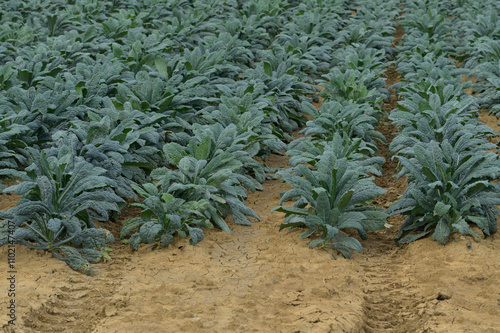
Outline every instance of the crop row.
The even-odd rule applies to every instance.
[[[497,154],[488,151],[497,151],[497,146],[487,140],[495,134],[490,128],[478,121],[479,106],[489,106],[496,103],[492,97],[494,88],[491,81],[479,74],[492,59],[485,54],[498,44],[498,26],[485,28],[490,23],[498,21],[498,4],[493,1],[481,1],[470,3],[463,1],[430,4],[415,0],[406,2],[401,23],[406,33],[398,47],[397,68],[405,80],[395,86],[402,98],[397,109],[391,112],[390,118],[401,130],[390,146],[390,151],[395,152],[400,164],[399,176],[407,176],[408,186],[401,198],[387,210],[390,215],[400,214],[407,216],[396,239],[398,244],[408,243],[430,234],[432,238],[444,244],[448,241],[452,233],[468,234],[480,239],[479,235],[468,227],[470,223],[476,224],[486,236],[497,231],[498,206],[500,202],[500,185],[494,181],[500,176],[500,162]],[[473,85],[468,81],[462,84],[462,75],[467,76],[471,73],[479,78],[472,90],[479,93],[476,99],[465,92]],[[494,13],[486,23],[482,13]],[[463,67],[456,67],[456,59],[462,60]]]
[[[362,248],[359,240],[344,233],[345,229],[355,229],[362,240],[368,238],[367,231],[384,230],[387,215],[382,209],[371,205],[371,201],[387,191],[373,184],[374,175],[381,175],[381,167],[385,161],[383,157],[378,156],[377,141],[385,145],[386,138],[375,129],[383,113],[381,102],[389,97],[382,75],[391,63],[389,59],[394,56],[393,47],[395,18],[397,14],[397,1],[370,1],[362,4],[350,19],[351,23],[341,33],[352,37],[345,47],[334,54],[338,62],[327,75],[323,75],[324,81],[316,82],[324,89],[321,94],[324,99],[319,109],[308,103],[303,109],[312,118],[300,132],[305,136],[293,141],[288,145],[287,155],[291,157],[289,162],[292,167],[278,173],[293,188],[281,194],[280,205],[273,210],[285,213],[285,220],[281,228],[307,227],[300,237],[320,236],[310,242],[309,247],[333,248],[349,259],[353,250],[361,252]],[[369,38],[352,38],[359,35],[359,27],[356,22],[364,22],[364,32]],[[283,205],[288,201],[294,201],[293,205]]]

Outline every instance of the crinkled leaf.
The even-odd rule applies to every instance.
[[[147,222],[142,225],[139,230],[140,237],[141,239],[141,243],[149,244],[154,242],[158,234],[162,229],[162,225],[157,223],[151,222]]]
[[[60,250],[63,256],[59,257],[61,260],[66,262],[72,269],[84,274],[88,275],[92,275],[92,269],[90,264],[88,260],[83,257],[77,249],[70,247],[64,246],[60,246]]]
[[[195,245],[204,239],[204,234],[202,229],[188,226],[187,227],[190,237],[190,243],[191,245]]]

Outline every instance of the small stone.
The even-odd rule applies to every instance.
[[[472,245],[471,247],[471,243],[467,243],[467,248],[470,249],[471,249]]]

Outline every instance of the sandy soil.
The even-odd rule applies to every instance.
[[[401,216],[391,217],[388,222],[394,227],[378,232],[371,232],[368,240],[362,242],[364,251],[349,260],[340,257],[336,260],[325,250],[307,248],[308,241],[299,239],[300,230],[278,230],[284,214],[269,211],[279,203],[279,193],[287,188],[280,179],[264,182],[264,190],[250,195],[246,203],[260,215],[261,220],[248,227],[230,224],[232,235],[216,230],[207,231],[205,240],[194,247],[182,239],[167,248],[154,250],[142,247],[137,253],[117,241],[108,263],[93,264],[94,276],[90,277],[74,272],[64,263],[45,253],[20,246],[16,248],[16,293],[17,314],[16,329],[2,327],[7,332],[238,332],[500,332],[500,280],[500,236],[495,235],[477,242],[470,237],[457,236],[445,246],[426,238],[399,249],[393,241],[402,222]],[[374,203],[386,207],[400,197],[406,185],[404,179],[395,180],[396,162],[387,157],[383,177],[377,177],[376,183],[389,191]],[[7,248],[1,247],[0,252],[1,325],[7,322]],[[127,208],[118,222],[102,224],[117,236],[124,219],[138,215],[137,209]],[[396,131],[385,117],[378,128],[390,141]],[[14,195],[0,195],[0,210],[14,206],[18,198]],[[271,167],[287,167],[287,157],[274,155],[266,161]],[[498,120],[483,113],[480,119],[493,127]],[[398,74],[392,70],[387,72],[388,85],[398,79]],[[393,101],[384,106],[387,111],[393,108],[396,99],[393,95]],[[384,157],[388,146],[379,145],[380,152]]]

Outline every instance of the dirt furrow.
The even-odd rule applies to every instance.
[[[407,266],[398,254],[398,250],[394,250],[389,253],[365,258],[366,262],[361,264],[365,272],[364,277],[365,286],[363,289],[364,295],[363,297],[364,301],[363,310],[364,316],[363,331],[368,333],[385,332],[412,332],[411,327],[419,326],[415,324],[422,319],[417,310],[419,304],[424,301],[424,297],[419,294],[416,287],[412,284],[411,279],[406,273]]]
[[[405,275],[404,262],[393,240],[403,221],[401,216],[388,217],[388,224],[393,227],[386,230],[370,234],[371,240],[367,245],[363,244],[365,257],[359,261],[364,272],[363,281],[364,285],[363,292],[363,332],[409,332],[415,307],[419,301],[418,296],[411,286],[409,277]],[[399,98],[391,88],[389,100],[383,106],[385,113],[382,118],[377,129],[386,137],[387,144],[378,144],[379,154],[385,158],[386,162],[383,166],[383,175],[375,178],[375,182],[378,186],[387,189],[386,193],[375,200],[374,204],[386,209],[401,196],[406,187],[406,179],[396,179],[397,169],[397,161],[392,159],[392,155],[388,155],[388,147],[397,131],[388,118],[391,111],[396,108]],[[393,64],[387,70],[384,76],[386,80],[386,88],[400,81],[400,75]],[[400,42],[404,32],[401,26],[396,26],[394,47]]]
[[[117,310],[127,305],[127,301],[115,296],[117,286],[122,285],[124,269],[130,258],[117,256],[107,264],[104,272],[98,272],[92,278],[76,273],[69,277],[67,281],[60,281],[49,296],[36,308],[31,308],[23,318],[26,326],[37,332],[87,332],[94,328],[100,319],[117,314]],[[89,283],[100,287],[96,288],[89,288]],[[100,271],[99,265],[95,265]],[[86,316],[80,316],[83,312]]]

